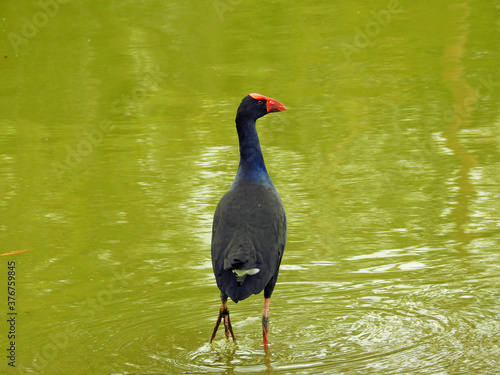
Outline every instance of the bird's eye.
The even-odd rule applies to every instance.
[[[258,105],[264,104],[263,103],[263,101],[262,100],[258,100]]]

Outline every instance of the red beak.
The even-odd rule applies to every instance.
[[[267,113],[274,112],[278,112],[285,111],[286,107],[281,103],[274,99],[255,93],[251,93],[250,96],[255,99],[261,99],[266,100],[267,104]]]

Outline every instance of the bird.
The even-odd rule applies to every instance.
[[[269,318],[270,300],[278,277],[279,269],[286,243],[287,229],[286,215],[282,201],[267,172],[256,128],[256,120],[269,113],[286,111],[286,107],[276,100],[256,93],[251,93],[243,98],[238,108],[235,121],[239,142],[240,161],[234,181],[227,192],[222,196],[215,210],[212,227],[211,256],[213,269],[222,302],[214,329],[210,339],[210,343],[214,340],[219,326],[223,320],[225,329],[225,338],[229,340],[229,333],[234,343],[236,340],[229,317],[228,296],[235,304],[254,294],[258,294],[264,291],[264,306],[262,316],[263,347],[268,350]]]

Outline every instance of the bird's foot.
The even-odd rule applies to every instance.
[[[215,325],[210,341],[210,344],[214,339],[215,337],[221,321],[224,321],[225,335],[226,339],[229,339],[229,335],[231,335],[232,340],[236,342],[236,340],[232,327],[229,316],[229,311],[226,304],[223,304],[220,309],[218,319]]]

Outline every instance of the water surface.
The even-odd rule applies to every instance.
[[[15,370],[2,358],[0,368],[8,374],[278,373],[283,374],[495,374],[500,364],[499,283],[500,203],[499,31],[499,2],[451,1],[414,3],[392,1],[265,3],[234,1],[184,2],[90,2],[15,2],[2,13],[0,137],[0,253],[30,249],[0,258],[5,281],[8,261],[17,262],[17,354]],[[211,219],[217,203],[234,178],[238,156],[234,117],[239,100],[249,92],[258,92],[283,102],[289,110],[260,119],[258,129],[268,170],[284,202],[288,217],[288,241],[271,307],[270,354],[262,350],[260,321],[263,299],[260,295],[230,306],[237,345],[218,338],[211,346],[207,343],[221,303],[210,263]],[[5,318],[0,329],[8,333]],[[7,349],[6,333],[0,342]]]

